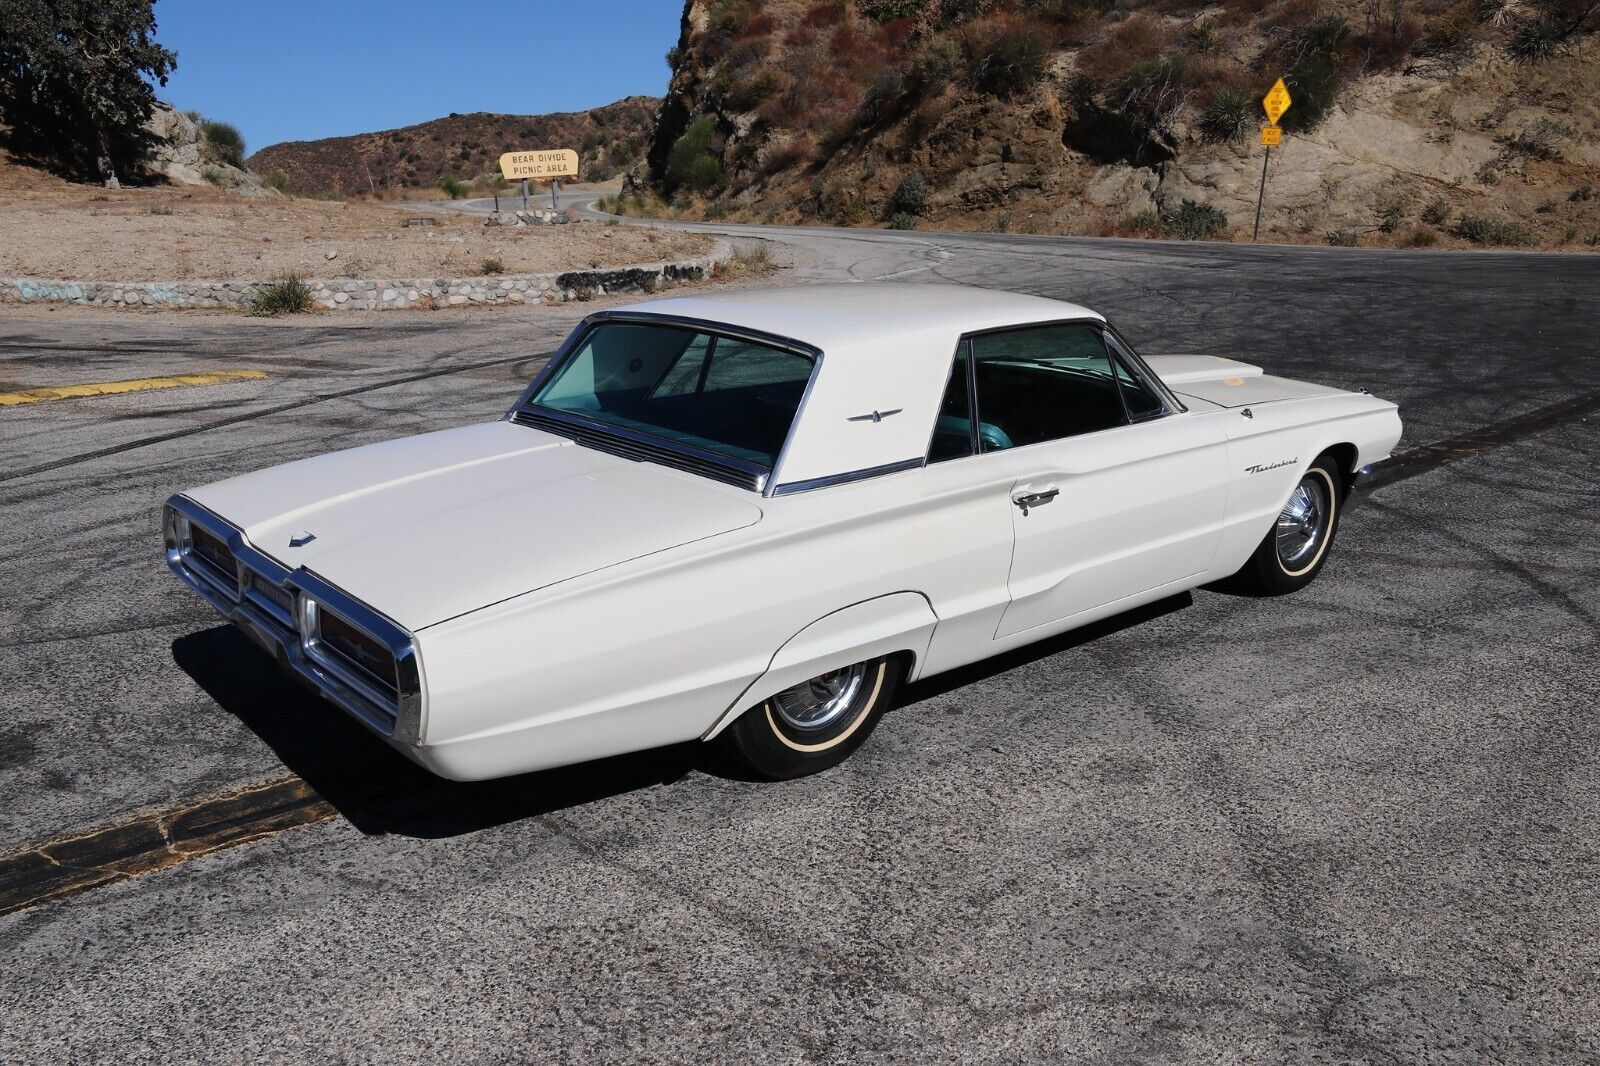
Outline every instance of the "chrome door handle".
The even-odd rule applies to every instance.
[[[1028,515],[1031,508],[1050,501],[1059,496],[1059,489],[1052,488],[1046,490],[1018,495],[1013,498],[1014,504],[1020,508],[1024,516]]]

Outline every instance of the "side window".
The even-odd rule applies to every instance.
[[[967,352],[967,344],[963,341],[958,347],[944,395],[941,401],[929,450],[928,461],[932,463],[973,455],[974,431],[971,415]]]
[[[813,363],[799,354],[729,338],[721,338],[710,355],[710,366],[702,390],[706,392],[762,386],[782,385],[803,387],[810,377]]]
[[[1165,413],[1165,403],[1134,371],[1132,356],[1114,337],[1107,335],[1107,342],[1115,355],[1115,363],[1119,388],[1130,420],[1135,422],[1147,420]]]
[[[1125,425],[1126,418],[1114,364],[1097,325],[1070,323],[981,335],[971,339],[982,451],[1029,445]]]
[[[652,397],[664,397],[686,395],[699,391],[701,378],[706,369],[705,364],[716,344],[716,339],[709,334],[696,334],[650,393]]]

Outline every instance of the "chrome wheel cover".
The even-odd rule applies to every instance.
[[[815,732],[829,728],[851,711],[864,685],[868,663],[860,663],[828,672],[778,693],[771,699],[771,705],[780,720],[790,728],[800,732]]]
[[[1331,509],[1327,486],[1321,477],[1313,473],[1303,478],[1292,493],[1277,519],[1275,541],[1278,558],[1285,568],[1292,571],[1312,557],[1319,548],[1325,535]]]

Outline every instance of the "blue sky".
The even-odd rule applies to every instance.
[[[682,0],[618,0],[557,4],[550,0],[504,3],[419,2],[415,0],[270,0],[156,0],[157,39],[178,53],[177,70],[157,95],[183,110],[194,109],[239,127],[251,152],[273,143],[392,128],[460,112],[484,111],[529,114],[584,109],[635,94],[661,95],[670,75],[663,56],[677,40]]]

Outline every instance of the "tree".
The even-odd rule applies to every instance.
[[[23,152],[51,157],[67,173],[95,176],[109,187],[118,187],[118,167],[125,173],[147,153],[150,139],[144,128],[155,102],[155,84],[163,85],[176,65],[175,53],[155,42],[154,0],[0,0],[0,115],[9,127],[12,146]]]

